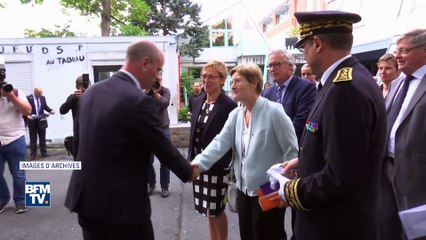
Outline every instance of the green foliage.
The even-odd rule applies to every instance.
[[[185,120],[183,121],[188,121],[192,118],[191,117],[188,113],[188,109],[185,105],[184,107],[181,107],[178,111],[178,120],[180,121]]]
[[[294,37],[298,37],[300,34],[300,27],[299,25],[291,29],[289,35]]]
[[[35,38],[54,37],[75,37],[76,35],[75,33],[69,30],[70,26],[69,23],[62,27],[58,25],[55,25],[55,29],[51,30],[44,28],[43,28],[39,31],[31,29],[25,29],[24,36],[24,37],[29,38]]]
[[[116,35],[145,35],[146,33],[142,26],[134,23],[146,22],[148,19],[148,15],[150,12],[150,6],[145,3],[145,1],[135,0],[120,1],[110,0],[60,0],[61,5],[65,8],[72,8],[78,10],[82,16],[96,16],[101,18],[101,28],[102,36],[110,36],[111,34]],[[42,4],[44,0],[19,0],[24,4]]]
[[[172,1],[162,0],[146,0],[152,11],[149,15],[149,21],[142,23],[143,28],[147,30],[150,35],[178,35],[185,39],[189,39],[189,43],[183,43],[179,48],[180,54],[192,57],[194,59],[200,56],[200,52],[208,40],[207,33],[207,27],[203,27],[199,15],[201,10],[201,6],[197,4],[193,4],[191,0],[176,0]]]
[[[191,95],[193,92],[193,85],[195,81],[195,80],[191,73],[189,72],[183,72],[181,75],[181,85],[182,89],[184,86],[187,90],[187,95]]]

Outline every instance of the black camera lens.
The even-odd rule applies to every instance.
[[[9,91],[10,93],[13,89],[13,86],[12,85],[5,82],[1,82],[0,85],[0,86],[4,91],[8,93]]]

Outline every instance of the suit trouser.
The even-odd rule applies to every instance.
[[[29,130],[30,140],[30,155],[34,158],[37,154],[37,136],[38,136],[41,155],[46,155],[47,150],[46,149],[46,138],[45,140],[46,134],[46,129],[40,129],[38,126],[38,119],[34,119],[36,120],[29,120],[28,126]]]
[[[95,220],[92,220],[81,214],[78,214],[78,221],[80,226],[82,227],[83,237],[86,240],[115,240],[119,239],[132,240],[154,240],[154,236],[153,227],[150,219],[143,223],[131,224],[107,223]]]
[[[404,234],[401,222],[399,218],[394,189],[390,179],[393,179],[393,159],[387,157],[383,159],[383,164],[381,170],[381,180],[379,201],[378,205],[379,217],[379,229],[380,239],[383,240],[391,239],[392,240],[400,240],[404,239]]]

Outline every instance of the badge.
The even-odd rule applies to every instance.
[[[336,76],[333,81],[334,83],[339,82],[343,82],[352,81],[352,74],[353,68],[351,67],[347,67],[343,68],[338,71]]]
[[[319,124],[308,120],[306,122],[306,130],[310,132],[315,134],[317,133],[319,128]]]

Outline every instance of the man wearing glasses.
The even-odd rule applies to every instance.
[[[402,230],[397,212],[422,205],[426,204],[426,193],[424,185],[426,178],[426,152],[424,146],[426,139],[426,52],[426,29],[417,29],[404,34],[398,39],[395,54],[399,70],[403,72],[406,76],[398,91],[389,93],[388,97],[392,102],[388,110],[387,126],[388,124],[385,164],[389,174],[383,181],[388,181],[387,185],[394,189],[387,189],[387,195],[392,201],[392,205],[387,208],[387,213],[393,215],[382,218],[394,220],[389,221],[390,225],[384,226],[383,229],[392,229],[399,238],[394,237],[393,239],[402,239]],[[426,239],[425,237],[417,239]]]
[[[275,84],[271,85],[271,87],[267,88],[262,92],[262,96],[268,99],[282,104],[286,113],[292,121],[299,143],[303,131],[308,114],[315,100],[316,94],[315,86],[308,81],[294,74],[296,68],[294,56],[283,50],[274,50],[269,55],[269,63],[268,67],[271,77]]]

